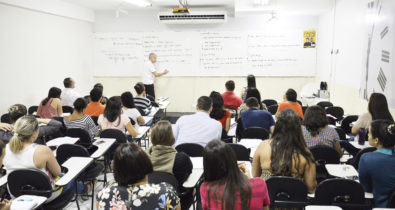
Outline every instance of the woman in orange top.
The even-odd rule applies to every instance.
[[[293,89],[288,89],[285,94],[284,97],[284,101],[280,104],[276,113],[276,119],[278,115],[280,111],[281,111],[284,109],[289,108],[295,111],[302,119],[304,118],[302,109],[301,105],[297,102],[297,94],[295,90]]]

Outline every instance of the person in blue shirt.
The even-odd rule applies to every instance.
[[[250,127],[259,127],[264,128],[271,133],[273,132],[275,122],[274,121],[272,114],[269,112],[264,110],[260,110],[260,107],[259,102],[255,97],[251,97],[246,100],[246,104],[249,109],[242,112],[241,115],[241,119],[244,130]]]
[[[394,148],[395,142],[395,123],[388,120],[374,120],[371,124],[369,130],[369,144],[376,147],[377,151],[363,154],[359,163],[359,179],[366,193],[367,192],[372,192],[374,197],[374,207],[382,208],[386,207],[390,196],[395,190],[395,152]]]

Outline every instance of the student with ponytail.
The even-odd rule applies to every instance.
[[[395,152],[394,148],[395,142],[395,125],[393,121],[387,120],[374,120],[371,124],[369,130],[369,135],[368,139],[371,146],[375,146],[377,149],[376,151],[363,154],[359,162],[359,180],[366,192],[372,192],[374,196],[374,207],[380,208],[384,208],[387,206],[388,200],[391,195],[395,190]]]
[[[5,154],[6,152],[3,163],[6,170],[8,174],[15,170],[19,169],[32,168],[36,168],[42,171],[48,175],[53,184],[55,184],[53,180],[59,176],[61,172],[61,169],[59,165],[50,148],[46,146],[40,145],[34,143],[38,135],[39,131],[39,126],[38,122],[35,117],[31,116],[24,116],[17,120],[14,126],[14,134],[10,141],[10,143],[6,145]],[[48,202],[52,200],[57,197],[60,193],[53,193],[51,197],[46,201]]]

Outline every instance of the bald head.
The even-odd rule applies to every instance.
[[[150,53],[149,56],[149,60],[153,63],[155,63],[157,58],[157,55],[154,53]]]

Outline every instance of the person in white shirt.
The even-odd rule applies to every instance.
[[[62,105],[65,106],[73,107],[73,104],[77,98],[81,97],[79,93],[78,93],[74,90],[75,86],[75,82],[72,78],[68,77],[69,78],[65,78],[63,82],[65,88],[62,92],[61,97],[62,101]]]
[[[176,140],[175,145],[176,146],[183,143],[195,143],[201,145],[205,147],[207,143],[215,139],[221,139],[222,130],[222,126],[220,122],[209,117],[212,109],[212,101],[209,97],[205,96],[201,96],[198,100],[196,108],[197,112],[192,115],[188,115],[180,117],[173,128],[173,132]]]
[[[147,94],[153,97],[154,100],[155,98],[154,81],[155,77],[159,77],[167,74],[168,72],[168,70],[164,70],[162,73],[158,73],[155,67],[154,63],[156,63],[157,57],[158,56],[154,53],[150,53],[149,55],[149,59],[145,62],[144,66],[144,70],[143,74],[142,81],[145,87],[146,91]]]

